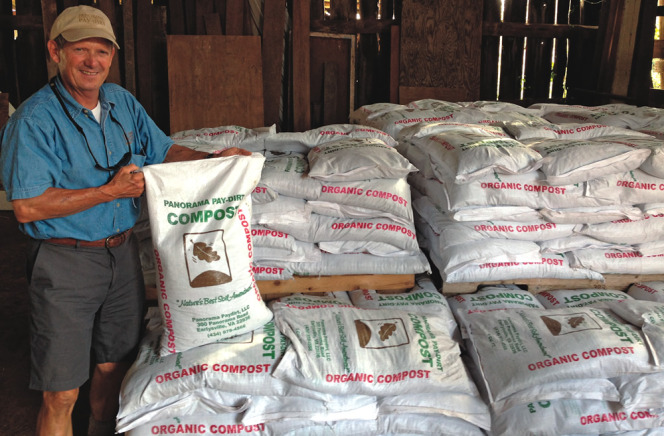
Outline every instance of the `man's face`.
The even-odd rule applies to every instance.
[[[105,39],[101,38],[89,38],[79,41],[66,43],[62,49],[58,51],[57,56],[54,60],[58,63],[58,68],[66,89],[75,97],[80,94],[96,93],[107,78],[115,51],[113,44]]]

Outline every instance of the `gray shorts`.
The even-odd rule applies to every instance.
[[[31,316],[30,332],[31,336],[31,369],[30,388],[45,391],[60,391],[78,388],[89,379],[91,350],[97,363],[132,361],[140,336],[145,292],[136,236],[132,234],[124,244],[112,249],[63,246],[34,240],[28,245],[27,262],[28,288],[30,296]]]

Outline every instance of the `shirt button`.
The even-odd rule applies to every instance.
[[[120,203],[115,204],[118,206],[116,207],[120,207]]]

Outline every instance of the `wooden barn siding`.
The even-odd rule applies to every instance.
[[[266,126],[276,122],[281,130],[313,128],[312,119],[322,122],[338,119],[342,114],[316,113],[328,103],[311,101],[311,87],[329,87],[319,98],[335,99],[335,92],[345,92],[332,78],[348,66],[310,51],[309,36],[311,32],[356,35],[354,107],[384,101],[398,101],[398,91],[459,90],[458,98],[515,101],[519,102],[522,84],[524,88],[524,104],[548,99],[549,78],[553,77],[552,100],[557,101],[563,97],[563,75],[567,66],[568,103],[599,104],[606,98],[613,53],[609,49],[619,26],[621,0],[608,0],[604,2],[560,1],[556,11],[551,1],[535,0],[530,3],[529,22],[525,22],[527,0],[506,0],[504,23],[500,19],[499,0],[484,0],[470,7],[458,0],[360,0],[361,19],[355,20],[355,0],[332,0],[330,14],[325,16],[322,0],[267,0],[266,16],[270,18],[286,5],[292,26],[285,33],[283,17],[265,23],[263,45],[272,44],[263,59]],[[9,93],[9,101],[16,106],[43,85],[53,70],[44,47],[52,21],[63,8],[78,4],[89,4],[104,10],[112,20],[121,46],[110,80],[121,84],[134,93],[163,129],[169,131],[167,67],[165,43],[167,34],[255,34],[256,21],[249,16],[249,0],[122,0],[77,1],[73,0],[17,0],[16,16],[11,15],[11,0],[0,0],[0,91]],[[643,85],[649,63],[647,43],[652,31],[647,25],[639,34],[637,47],[642,47],[634,66],[640,80],[630,80],[630,96],[648,95],[648,87]],[[315,77],[311,77],[311,62],[327,62],[327,66]],[[647,20],[654,0],[642,0],[644,4],[641,20]],[[553,40],[559,41],[555,67],[550,69]],[[523,41],[528,37],[525,71],[522,75]],[[497,84],[499,54],[501,83]],[[504,40],[501,54],[498,43],[500,35]],[[570,42],[569,59],[563,47]],[[417,37],[425,44],[417,47]],[[305,24],[298,31],[296,23]]]

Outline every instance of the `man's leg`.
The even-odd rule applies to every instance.
[[[38,415],[36,436],[73,436],[71,415],[79,393],[77,388],[72,390],[52,392],[48,391],[43,393],[43,401]]]
[[[97,421],[103,422],[112,421],[114,422],[118,411],[118,404],[120,389],[123,378],[131,363],[122,362],[120,363],[105,363],[97,364],[94,370],[90,387],[90,405],[92,418]]]

